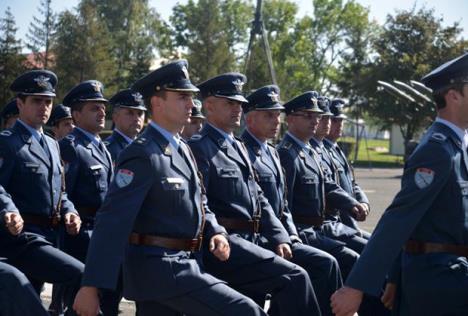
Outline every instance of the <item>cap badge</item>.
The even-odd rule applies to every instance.
[[[242,88],[244,84],[244,82],[242,80],[238,79],[237,80],[232,82],[235,85],[237,92],[241,93],[242,92]]]
[[[99,82],[92,82],[91,84],[93,87],[96,93],[97,92],[101,92],[102,86],[103,85]]]
[[[279,95],[273,91],[271,93],[267,94],[271,99],[274,102],[279,102]]]
[[[50,82],[49,83],[50,78],[42,75],[41,75],[36,78],[34,78],[34,80],[37,84],[40,87],[44,89],[52,89],[52,86]]]
[[[311,100],[313,104],[314,107],[318,107],[318,102],[317,98],[313,98],[315,97],[311,98]]]
[[[143,98],[141,94],[137,92],[132,94],[133,97],[135,102],[140,103],[142,102]]]
[[[189,74],[187,69],[185,65],[182,67],[182,72],[183,72],[186,79],[189,79]]]

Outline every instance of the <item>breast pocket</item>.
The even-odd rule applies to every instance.
[[[170,210],[175,210],[179,206],[181,201],[183,200],[184,194],[187,188],[187,183],[183,178],[175,177],[167,177],[163,178],[161,183],[162,185],[164,202],[168,204]]]
[[[227,198],[228,197],[232,198],[233,195],[239,194],[238,181],[242,176],[238,173],[236,168],[226,167],[221,167],[216,169],[217,176],[217,180],[214,184],[214,190],[217,190],[219,197],[223,196]],[[211,187],[211,182],[210,185]]]
[[[305,175],[300,178],[301,185],[304,189],[306,195],[312,198],[317,198],[319,194],[319,179],[317,175]]]
[[[89,167],[89,171],[91,174],[91,176],[94,181],[96,188],[99,192],[103,192],[107,191],[108,187],[107,182],[107,176],[104,167],[101,165],[93,165]]]
[[[275,182],[275,179],[273,174],[265,173],[258,173],[258,181],[261,183],[270,183]]]
[[[25,178],[25,179],[29,179],[29,181],[33,181],[31,183],[37,182],[40,178],[48,176],[47,175],[47,171],[45,170],[46,166],[33,162],[24,162],[22,168],[21,167],[21,172]]]

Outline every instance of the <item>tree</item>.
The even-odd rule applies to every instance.
[[[50,50],[52,37],[55,27],[56,17],[52,10],[51,5],[52,0],[41,0],[40,5],[38,9],[41,16],[40,18],[34,16],[29,28],[29,34],[26,35],[29,41],[27,45],[34,55],[36,66],[40,66],[42,68],[49,68],[51,60]]]
[[[76,15],[69,11],[62,12],[59,16],[57,30],[54,40],[55,44],[53,50],[56,57],[56,72],[60,79],[59,91],[62,96],[72,87],[82,81],[86,80],[95,79],[103,82],[106,87],[106,94],[113,94],[118,88],[114,80],[117,74],[112,52],[111,37],[107,29],[100,16],[95,9],[96,3],[92,0],[82,0],[78,7]]]
[[[377,38],[374,45],[377,57],[366,65],[366,72],[363,89],[366,97],[369,101],[365,109],[371,116],[376,118],[383,127],[390,127],[393,123],[399,126],[405,141],[405,145],[414,138],[415,134],[428,124],[435,115],[434,109],[428,105],[423,106],[390,96],[386,93],[377,93],[377,79],[392,83],[394,79],[406,82],[413,80],[419,81],[421,77],[439,65],[461,54],[468,49],[468,42],[459,38],[462,30],[457,23],[446,27],[442,25],[444,19],[434,16],[434,10],[423,8],[419,10],[399,11],[393,16],[389,16],[381,34]]]
[[[194,81],[201,81],[224,72],[240,70],[240,54],[241,48],[245,43],[247,34],[248,22],[252,18],[253,8],[244,0],[201,0],[197,1],[189,0],[186,5],[179,4],[174,7],[170,20],[173,26],[175,46],[185,52],[190,65],[189,71],[193,76]]]
[[[162,20],[159,14],[155,11],[149,8],[147,0],[96,0],[97,10],[98,14],[106,25],[111,37],[111,43],[112,55],[115,60],[118,75],[112,83],[121,88],[126,88],[132,84],[135,80],[147,73],[159,44],[162,46],[166,45],[168,36],[170,36],[168,27]]]
[[[24,65],[25,59],[21,52],[22,47],[20,40],[16,39],[16,33],[18,29],[13,16],[9,7],[5,12],[5,17],[0,20],[0,105],[3,107],[13,95],[9,88],[10,85],[16,77],[20,75],[25,69]]]

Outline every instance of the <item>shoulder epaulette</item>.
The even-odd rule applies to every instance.
[[[149,140],[145,137],[138,137],[134,142],[134,143],[142,145],[147,143],[148,141]]]
[[[191,141],[197,141],[203,138],[203,136],[206,136],[204,135],[199,134],[195,134],[189,139],[189,143]]]
[[[439,142],[444,142],[447,138],[448,137],[443,134],[438,132],[431,134],[430,140],[433,140]]]
[[[280,148],[284,148],[289,150],[292,146],[292,143],[291,143],[287,141],[283,142],[280,147]]]
[[[13,133],[9,130],[4,130],[0,132],[0,135],[3,136],[11,136],[12,134]]]

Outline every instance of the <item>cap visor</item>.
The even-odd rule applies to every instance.
[[[222,98],[226,98],[232,100],[244,103],[248,103],[248,100],[242,95],[225,95],[215,94],[214,96]]]
[[[40,92],[36,93],[17,93],[20,95],[31,96],[35,95],[37,96],[41,96],[56,97],[56,94],[51,92]]]
[[[137,106],[121,105],[115,105],[114,108],[126,108],[140,110],[147,111],[147,108],[144,106]]]

